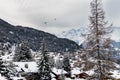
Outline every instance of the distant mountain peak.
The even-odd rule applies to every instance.
[[[63,38],[67,38],[74,41],[80,45],[84,40],[84,38],[80,35],[83,34],[84,34],[88,32],[88,29],[85,27],[81,27],[77,29],[73,29],[66,31],[61,32],[60,34],[56,34],[57,36]],[[111,39],[112,39],[118,42],[120,42],[120,32],[119,34],[120,30],[120,27],[112,27],[113,31],[113,33],[111,33],[111,37],[110,35]]]

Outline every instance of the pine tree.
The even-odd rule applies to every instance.
[[[49,66],[52,67],[50,68],[55,67],[55,61],[53,56],[49,57]]]
[[[0,55],[2,56],[3,55],[7,55],[11,53],[11,44],[10,43],[4,44],[5,43],[0,43]]]
[[[13,60],[16,61],[31,61],[32,60],[32,56],[29,46],[28,41],[23,41],[20,46],[19,44],[16,48],[15,53]]]
[[[0,43],[0,56],[6,55],[5,54],[4,44],[2,43]]]
[[[0,72],[1,76],[7,77],[5,78],[8,80],[13,80],[11,78],[14,76],[18,76],[19,75],[17,71],[14,67],[15,67],[12,62],[8,62],[4,61],[1,59],[0,60]]]
[[[107,21],[105,21],[105,12],[103,10],[102,5],[102,1],[100,0],[92,0],[91,4],[90,2],[91,8],[91,16],[89,18],[90,23],[89,28],[89,35],[88,33],[86,38],[87,42],[86,46],[87,52],[86,59],[89,60],[88,58],[91,57],[93,57],[98,60],[97,63],[93,64],[98,68],[94,71],[96,72],[95,77],[99,80],[104,80],[105,77],[108,77],[107,73],[109,73],[110,68],[113,68],[112,64],[111,66],[112,62],[107,58],[109,58],[108,55],[110,55],[110,50],[109,52],[110,48],[111,40],[108,36],[109,34],[112,30],[111,31],[110,26],[107,25]]]
[[[7,63],[7,69],[9,70],[8,75],[13,77],[14,76],[20,76],[19,72],[16,70],[15,65],[16,64],[12,64],[14,63],[10,61],[8,62]]]
[[[42,57],[39,61],[38,63],[39,73],[39,78],[40,76],[39,80],[51,80],[51,73],[50,75],[51,71],[49,64],[49,61],[48,54],[45,48],[45,42],[43,40],[42,46],[42,50],[41,54],[42,52]]]
[[[62,69],[63,65],[62,67],[63,63],[63,59],[62,61],[58,56],[58,58],[55,62],[55,67],[58,69]]]
[[[10,79],[10,76],[8,75],[9,71],[7,68],[7,66],[4,61],[0,58],[0,74],[8,79]]]
[[[71,77],[71,67],[69,59],[67,56],[64,56],[63,61],[63,69],[68,73],[68,77]]]

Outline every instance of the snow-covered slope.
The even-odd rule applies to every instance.
[[[57,36],[63,38],[67,38],[74,41],[78,44],[81,44],[84,40],[84,39],[82,36],[81,38],[81,34],[83,34],[87,32],[87,28],[82,28],[84,27],[77,29],[72,29],[68,31],[64,31],[59,34],[57,34]]]
[[[81,44],[84,40],[84,38],[80,35],[86,33],[87,33],[88,29],[84,27],[80,27],[79,29],[73,29],[66,31],[61,32],[60,34],[56,34],[57,36],[63,38],[67,38],[74,41],[79,44]],[[120,42],[120,27],[112,27],[113,32],[111,34],[111,39],[112,39],[117,42]]]

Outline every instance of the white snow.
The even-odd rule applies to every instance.
[[[57,34],[55,35],[61,38],[66,38],[74,41],[80,45],[82,42],[83,44],[84,39],[85,38],[81,37],[81,33],[85,33],[86,32],[85,28],[80,28],[82,29],[73,29],[66,31],[61,32],[63,33]]]
[[[85,72],[89,75],[93,75],[94,74],[94,70],[93,69]]]
[[[113,48],[118,51],[120,49],[118,48]]]
[[[12,77],[13,80],[27,80],[23,77]],[[1,80],[1,79],[0,78],[0,80]]]
[[[5,77],[1,76],[1,73],[0,75],[0,80],[7,80]]]
[[[9,31],[10,34],[14,34],[14,32],[13,31]]]
[[[81,73],[80,68],[73,68],[73,70],[71,70],[71,72],[73,75],[78,74],[80,74]]]
[[[62,69],[56,69],[55,67],[51,69],[53,70],[52,71],[58,75],[64,74],[68,73]]]
[[[38,66],[36,62],[34,61],[30,62],[13,62],[13,64],[17,65],[15,67],[19,73],[20,72],[23,70],[25,70],[23,71],[27,73],[32,72],[38,72],[38,67],[36,66]],[[74,66],[74,63],[78,61],[76,60],[70,60],[71,62],[71,66],[72,68],[71,73],[73,77],[76,73],[77,74],[83,73],[82,69],[81,71],[82,67],[79,68]],[[2,59],[8,62],[9,61],[11,61],[14,54],[15,46],[14,46],[11,48],[12,52],[12,53],[1,57]],[[58,69],[54,67],[53,69],[52,67],[52,71],[58,75],[64,74],[68,73],[62,69]],[[51,57],[52,55],[56,63],[57,60],[61,60],[62,61],[63,60],[63,56],[60,54],[59,53],[57,54],[51,53],[53,54],[50,54]],[[117,79],[120,78],[120,70],[115,70],[110,72],[114,74],[112,76]],[[90,69],[92,70],[86,71],[84,72],[87,73],[89,75],[95,74],[94,73],[94,69]],[[84,79],[78,79],[80,78],[76,79],[65,78],[65,80],[86,80]],[[96,62],[97,60],[93,58],[89,58],[88,60],[92,62]],[[13,77],[14,80],[22,79],[25,80],[23,77]],[[76,54],[75,58],[80,60],[82,63],[82,59],[78,57],[80,56]],[[0,80],[6,80],[5,77],[4,77],[0,75]],[[120,65],[119,65],[115,63],[113,64],[119,69],[120,69]],[[28,65],[28,68],[25,67],[25,65]],[[54,78],[51,80],[56,80]],[[34,53],[35,55],[35,52],[31,52]],[[55,75],[51,76],[54,77],[54,76]],[[7,42],[6,45],[8,44]],[[117,51],[117,48],[116,49]]]
[[[8,55],[2,56],[1,58],[5,61],[11,61],[13,56],[10,54]]]
[[[65,78],[65,80],[84,80],[86,79],[75,78],[76,79]]]
[[[120,71],[119,70],[115,70],[110,72],[112,72],[114,74],[111,76],[117,79],[120,79]]]
[[[54,78],[52,78],[52,80],[57,80]]]
[[[17,71],[21,71],[22,68],[25,72],[38,72],[37,62],[36,64],[36,62],[14,62],[14,63],[16,66]],[[25,65],[28,65],[28,68],[25,67]]]

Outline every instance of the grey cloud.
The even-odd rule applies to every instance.
[[[105,10],[106,14],[106,15],[108,19],[108,21],[113,22],[114,26],[120,26],[120,21],[119,23],[120,19],[120,8],[119,10],[120,6],[119,3],[120,5],[120,0],[107,0],[104,6],[104,7],[106,11]]]
[[[90,6],[89,4],[91,0],[9,0],[0,0],[0,13],[1,11],[0,17],[4,19],[9,21],[14,24],[18,24],[27,26],[31,26],[35,28],[44,30],[49,32],[53,32],[54,30],[58,31],[57,30],[61,31],[64,29],[68,29],[82,26],[82,27],[87,25],[89,24],[88,17],[90,14]],[[120,22],[119,24],[120,18],[120,9],[119,11],[120,4],[119,6],[120,2],[119,0],[103,0],[105,12],[107,13],[106,15],[108,19],[112,22],[115,22],[115,24],[113,25],[120,26]]]
[[[120,0],[109,0],[106,5],[107,12],[113,17],[116,16],[120,16],[120,8],[119,10],[120,6]]]
[[[57,1],[59,1],[61,2],[57,4],[53,3],[49,4],[49,1],[45,3],[43,0],[43,3],[40,4],[33,7],[30,7],[22,9],[20,7],[20,11],[26,15],[24,17],[28,19],[28,21],[29,21],[37,26],[46,26],[50,27],[55,26],[59,27],[59,26],[63,27],[67,27],[70,26],[68,27],[78,26],[80,24],[84,24],[86,22],[87,16],[85,15],[88,15],[88,11],[86,10],[88,7],[88,6],[89,5],[85,6],[86,5],[85,1],[86,2],[85,0],[83,4],[82,1],[78,1],[76,0],[74,3],[73,0],[70,0],[70,2],[67,0],[63,0],[70,3],[64,3],[60,0]],[[45,25],[44,22],[47,22],[48,24],[49,25]],[[57,2],[56,0],[52,0],[53,2]],[[86,7],[86,9],[83,9],[84,8]],[[56,20],[53,19],[56,18]]]

